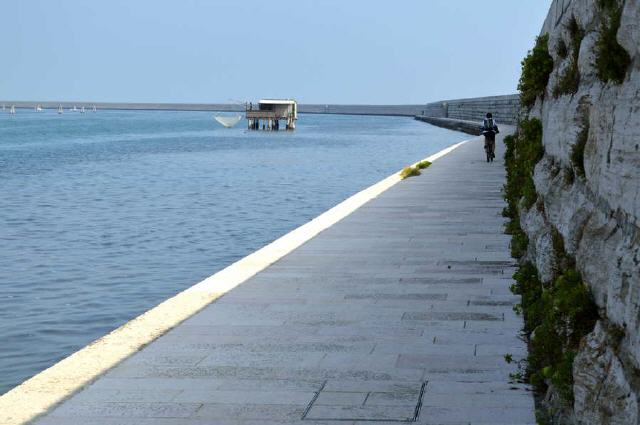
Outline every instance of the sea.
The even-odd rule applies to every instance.
[[[65,112],[61,115],[50,109],[42,112],[20,110],[13,116],[0,110],[0,390],[1,394],[147,310],[303,224],[357,192],[408,165],[465,138],[463,134],[427,125],[408,117],[326,115],[300,114],[295,132],[247,131],[244,120],[229,130],[214,121],[212,112],[130,111]]]

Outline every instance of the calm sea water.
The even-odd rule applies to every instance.
[[[242,123],[232,130],[219,127],[208,112],[130,112],[66,113],[60,116],[51,111],[39,113],[18,110],[16,117],[0,114],[0,394],[169,297],[199,281],[302,224],[351,195],[409,164],[464,138],[460,133],[432,127],[409,118],[301,115],[296,132],[246,132]]]

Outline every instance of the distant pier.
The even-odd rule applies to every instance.
[[[286,130],[294,130],[297,118],[297,101],[290,99],[261,99],[255,108],[252,103],[248,104],[245,112],[249,130],[280,130],[280,121],[284,121]]]

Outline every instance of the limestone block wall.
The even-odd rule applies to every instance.
[[[371,115],[387,115],[410,116],[437,118],[448,118],[452,120],[481,122],[487,112],[492,112],[499,124],[516,125],[520,110],[519,94],[511,95],[445,100],[425,104],[403,105],[366,105],[302,104],[298,107],[301,113],[344,114]],[[437,121],[433,125],[439,125]]]
[[[520,110],[519,94],[512,95],[496,96],[473,98],[447,100],[426,104],[420,114],[425,116],[439,118],[446,118],[458,120],[479,122],[484,118],[487,112],[491,112],[498,123],[499,124],[516,125]]]
[[[639,424],[640,367],[640,0],[621,0],[614,2],[622,11],[616,40],[630,56],[631,62],[621,83],[601,81],[596,70],[597,46],[603,26],[602,2],[595,0],[554,0],[541,32],[549,34],[549,51],[555,63],[544,96],[539,96],[528,116],[542,120],[544,156],[535,168],[534,183],[542,203],[520,213],[522,226],[529,238],[528,259],[537,265],[542,279],[549,278],[546,265],[553,256],[550,239],[554,227],[561,233],[566,250],[576,258],[576,265],[594,297],[600,317],[594,331],[583,340],[573,365],[575,403],[556,419],[557,423],[586,424]],[[571,55],[562,55],[559,46],[572,43],[568,28],[573,19],[584,33],[576,60],[580,77],[577,93],[553,94],[565,71],[574,59]],[[584,177],[576,174],[574,148],[585,136]]]

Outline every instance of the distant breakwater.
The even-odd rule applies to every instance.
[[[213,103],[124,103],[73,101],[22,101],[0,100],[0,104],[4,104],[8,108],[14,104],[16,108],[33,109],[38,105],[45,109],[56,109],[61,105],[66,111],[74,107],[79,109],[83,107],[90,111],[94,106],[99,110],[133,110],[202,111],[225,112],[245,112],[245,104]],[[426,105],[349,105],[327,104],[300,104],[298,108],[299,113],[330,114],[360,115],[405,116],[415,116],[421,114]]]
[[[403,116],[422,116],[460,120],[476,121],[481,120],[485,112],[492,111],[499,123],[510,124],[516,124],[519,108],[519,102],[518,95],[499,96],[446,100],[422,104],[375,105],[359,104],[300,104],[298,109],[299,113],[322,114],[358,115]],[[45,109],[56,109],[60,106],[67,110],[73,107],[91,109],[95,106],[98,110],[146,110],[238,112],[244,112],[245,108],[244,104],[216,103],[127,103],[105,102],[75,101],[22,101],[0,100],[0,103],[8,107],[14,104],[16,108],[34,109],[38,105]]]
[[[436,118],[436,120],[423,120],[435,125],[446,124],[448,120],[481,122],[487,112],[491,112],[496,120],[498,124],[516,125],[520,111],[520,102],[518,93],[511,95],[507,95],[471,98],[447,100],[426,104],[421,112],[417,115],[421,117],[432,118]],[[460,131],[467,131],[463,129]]]

